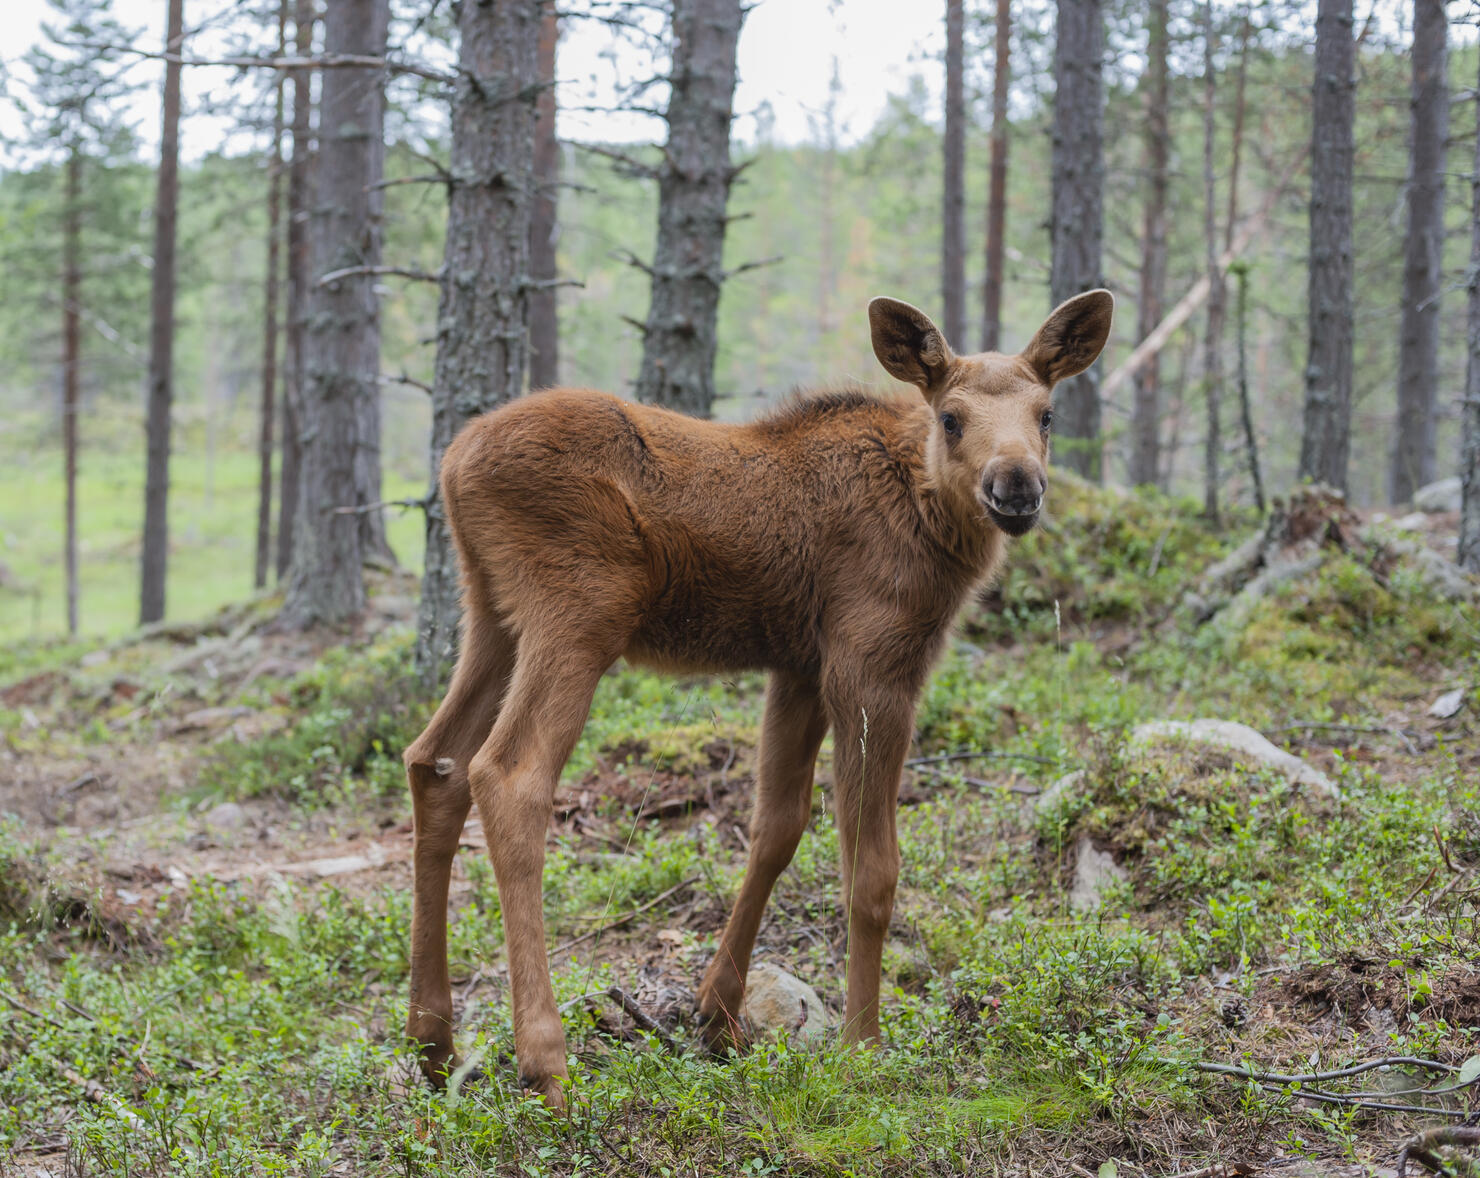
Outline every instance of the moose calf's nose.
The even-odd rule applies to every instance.
[[[984,480],[984,489],[988,501],[995,510],[1007,515],[1030,515],[1039,510],[1046,487],[1046,481],[1042,471],[1030,466],[1014,464],[989,469]]]

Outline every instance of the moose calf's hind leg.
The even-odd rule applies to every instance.
[[[739,1019],[751,954],[763,912],[777,878],[791,860],[810,819],[814,763],[827,725],[815,682],[775,673],[768,684],[748,863],[743,883],[715,956],[705,974],[699,990],[699,1014],[706,1043],[713,1052],[740,1045]]]
[[[558,643],[534,645],[524,638],[505,706],[487,743],[472,760],[470,784],[479,808],[498,885],[509,963],[515,1042],[521,1087],[543,1095],[553,1108],[565,1106],[561,1083],[568,1078],[564,1035],[549,973],[542,905],[542,881],[546,832],[559,774],[584,725],[597,682],[615,655],[596,655],[563,636]]]
[[[414,818],[414,894],[411,941],[408,1037],[422,1047],[422,1069],[432,1083],[440,1086],[456,1062],[452,1029],[453,1011],[446,950],[448,888],[453,862],[471,801],[468,779],[469,761],[490,733],[513,664],[514,640],[495,622],[469,613],[462,654],[447,695],[426,729],[404,754]]]

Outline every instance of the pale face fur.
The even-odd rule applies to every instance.
[[[961,357],[954,354],[938,328],[918,309],[893,299],[875,298],[869,308],[874,351],[890,375],[919,387],[934,417],[926,445],[926,465],[930,484],[965,517],[983,519],[1012,536],[1025,534],[1037,521],[1046,489],[1054,384],[1087,368],[1098,356],[1108,337],[1114,301],[1108,291],[1096,290],[1067,301],[1051,314],[1022,353],[1011,355],[993,352]]]

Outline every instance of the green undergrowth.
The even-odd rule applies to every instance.
[[[568,1117],[518,1096],[498,894],[486,856],[461,852],[448,950],[462,1046],[488,1074],[453,1098],[424,1088],[401,1036],[408,968],[409,889],[379,876],[315,882],[289,876],[156,887],[140,901],[108,878],[106,845],[62,846],[13,824],[0,825],[0,982],[9,1016],[0,1026],[0,1151],[68,1150],[76,1174],[919,1175],[1102,1172],[1145,1176],[1279,1154],[1385,1162],[1422,1117],[1347,1113],[1195,1070],[1206,1059],[1293,1071],[1400,1053],[1458,1064],[1480,1052],[1480,919],[1470,873],[1480,870],[1480,782],[1474,754],[1480,679],[1474,612],[1397,568],[1334,549],[1319,567],[1221,624],[1190,623],[1177,609],[1185,589],[1248,529],[1209,527],[1187,504],[1090,494],[1069,486],[1053,529],[1014,547],[1002,592],[1011,609],[979,612],[943,658],[921,700],[913,755],[980,754],[910,771],[898,820],[903,868],[884,957],[883,1048],[796,1048],[774,1039],[720,1061],[702,1054],[682,1018],[671,1032],[678,1050],[617,1025],[607,987],[696,986],[745,870],[744,820],[762,706],[761,678],[677,680],[621,666],[603,680],[564,780],[585,810],[548,840],[543,903],[574,1076]],[[195,791],[209,797],[272,797],[334,813],[408,815],[399,756],[434,706],[411,670],[409,634],[398,630],[285,681],[256,683],[239,699],[263,719],[244,740],[225,736],[205,753]],[[841,1013],[846,951],[829,741],[824,744],[809,830],[775,890],[756,953],[814,984],[834,1018]],[[1143,721],[1201,716],[1248,722],[1321,768],[1340,791],[1331,798],[1227,755],[1131,739]],[[1086,841],[1125,872],[1089,909],[1073,903],[1077,858]],[[1457,686],[1469,701],[1454,722],[1428,722],[1429,699]],[[1041,809],[1027,795],[1073,772],[1080,784]],[[682,804],[664,811],[646,804],[676,791]]]
[[[1105,491],[1067,472],[1054,472],[1044,524],[1011,547],[999,579],[984,608],[969,619],[968,632],[994,641],[1053,640],[1068,628],[1142,625],[1159,620],[1172,610],[1193,577],[1226,552],[1252,521],[1239,517],[1214,525],[1204,520],[1191,500],[1171,498],[1149,489],[1133,494]]]

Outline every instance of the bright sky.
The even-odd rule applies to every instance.
[[[825,106],[835,56],[840,73],[839,130],[844,141],[861,135],[873,124],[891,93],[903,92],[913,74],[922,74],[933,94],[939,92],[937,57],[943,45],[943,0],[917,5],[883,0],[760,0],[746,19],[740,43],[736,135],[742,139],[754,138],[757,110],[769,105],[775,138],[794,142],[812,136],[812,120]],[[609,30],[596,22],[570,20],[563,33],[558,71],[563,85],[561,135],[568,138],[618,140],[659,138],[662,128],[650,119],[576,111],[568,108],[608,101],[615,77],[640,77],[645,65],[641,52],[615,42]],[[11,67],[42,37],[41,24],[51,18],[45,0],[4,0],[2,59]],[[126,27],[144,29],[138,44],[152,47],[163,42],[166,0],[113,0],[112,13]],[[135,101],[135,127],[147,144],[157,136],[159,64],[143,61],[134,71],[144,85]],[[230,78],[232,71],[198,69],[184,71],[187,111]],[[185,126],[182,147],[188,156],[218,147],[226,126],[199,119]],[[231,7],[222,0],[185,0],[187,29]],[[189,45],[192,56],[226,52],[225,46],[208,31]],[[18,121],[10,102],[0,102],[0,136],[18,130]],[[901,21],[901,12],[913,10],[913,18]]]

